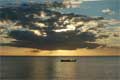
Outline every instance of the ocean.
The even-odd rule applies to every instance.
[[[0,67],[0,79],[3,80],[120,80],[120,61],[120,57],[0,57],[0,62],[1,60]],[[61,62],[61,60],[76,60],[76,62]]]

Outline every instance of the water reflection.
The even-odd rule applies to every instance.
[[[3,80],[119,80],[120,78],[120,71],[119,66],[120,68],[120,58],[118,57],[0,57],[0,75],[1,73],[0,78]],[[75,59],[78,61],[74,62],[61,62],[61,59]]]
[[[76,79],[77,75],[76,77],[77,73],[76,74],[77,67],[77,63],[75,62],[55,62],[54,66],[55,72],[56,70],[55,78],[63,80],[68,79],[68,80],[72,80]],[[67,59],[65,58],[66,60],[69,59],[68,60],[72,58],[67,58]]]
[[[31,62],[34,62],[32,64],[33,68],[32,71],[32,75],[31,76],[33,80],[35,79],[48,80],[50,79],[53,80],[54,74],[55,74],[54,67],[54,62],[56,62],[52,59],[46,58],[40,58],[42,59],[37,58]],[[39,62],[38,63],[38,61],[39,61]]]

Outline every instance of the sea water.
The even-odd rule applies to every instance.
[[[3,80],[120,80],[120,61],[120,57],[0,57],[0,66],[1,64],[0,71],[0,79]],[[61,62],[61,60],[76,60],[76,62]]]

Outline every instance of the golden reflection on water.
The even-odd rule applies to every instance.
[[[2,64],[2,69],[0,66],[0,74],[2,70],[2,79],[0,75],[0,78],[0,79],[7,80],[119,80],[120,78],[119,76],[120,72],[119,68],[120,66],[120,57],[27,57],[4,57],[0,59],[2,59],[2,63],[1,62],[0,65]],[[61,62],[61,60],[76,60],[76,62]]]
[[[77,62],[61,62],[61,59],[51,60],[50,61],[48,57],[48,61],[47,58],[45,62],[40,61],[42,62],[39,64],[38,62],[34,61],[32,63],[32,69],[31,73],[32,71],[31,76],[33,79],[42,78],[44,80],[50,80],[48,79],[53,80],[57,80],[55,79],[64,80],[69,79],[69,80],[73,79],[72,80],[76,78],[77,78],[77,72],[76,74],[77,68]],[[42,75],[37,75],[37,74],[41,74]]]
[[[54,64],[54,68],[56,72],[55,77],[59,78],[63,80],[66,78],[69,79],[74,78],[75,80],[76,76],[76,68],[77,70],[76,62],[57,62]]]

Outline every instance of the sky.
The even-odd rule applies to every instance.
[[[0,1],[5,2],[9,1],[9,2],[14,2],[17,1],[17,0],[0,0]],[[83,0],[83,1],[101,1],[101,0]],[[33,1],[40,1],[40,2],[44,2],[45,0],[33,0]],[[63,1],[63,0],[50,0],[50,1]],[[18,1],[30,1],[30,0],[18,0]],[[31,0],[32,1],[32,0]]]
[[[0,0],[0,4],[11,3],[15,3],[16,1],[23,2],[29,2],[30,0]],[[111,1],[115,2],[116,1],[120,1],[120,0],[82,0],[85,1]],[[31,1],[40,2],[45,2],[45,0],[32,0]],[[59,1],[60,2],[64,0],[48,0],[51,1]]]

